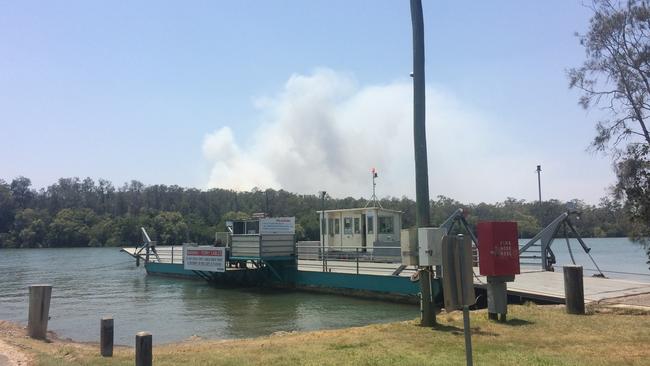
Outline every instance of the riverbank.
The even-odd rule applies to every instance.
[[[418,327],[416,321],[408,321],[342,329],[305,332],[277,332],[270,336],[235,340],[205,340],[195,337],[182,342],[155,346],[153,352],[155,365],[362,365],[464,365],[464,349],[461,313],[456,313],[438,315],[439,326],[434,329]],[[573,316],[565,314],[562,306],[510,306],[509,322],[505,324],[487,322],[485,310],[472,312],[472,327],[475,363],[485,365],[647,365],[650,359],[650,314],[628,310],[597,309],[589,315]],[[11,323],[0,322],[0,339],[32,361],[28,365],[43,366],[66,365],[133,365],[134,349],[126,346],[116,347],[114,358],[100,358],[97,344],[71,342],[52,335],[49,342],[34,341],[26,337],[23,329]]]

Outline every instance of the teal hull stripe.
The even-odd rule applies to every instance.
[[[346,289],[386,293],[404,295],[417,295],[420,291],[418,282],[411,282],[408,277],[370,275],[362,274],[350,274],[326,272],[296,271],[293,277],[295,285],[302,286],[312,286],[339,289]]]
[[[283,286],[314,287],[318,287],[328,289],[335,289],[363,291],[410,296],[415,296],[419,294],[419,282],[412,282],[409,277],[369,275],[365,274],[351,274],[327,272],[297,271],[285,267],[277,269],[284,281],[278,283],[276,276],[272,276],[271,281]],[[153,263],[147,263],[146,266],[148,273],[152,274],[200,278],[193,271],[185,270],[181,264]],[[433,289],[433,294],[437,297],[440,292],[440,284],[438,280],[432,281]],[[272,275],[269,271],[268,275]]]

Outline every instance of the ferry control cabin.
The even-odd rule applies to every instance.
[[[388,260],[395,259],[399,261],[400,255],[400,240],[402,212],[378,207],[341,209],[318,211],[321,218],[320,237],[328,251],[354,252],[365,253],[374,258]]]

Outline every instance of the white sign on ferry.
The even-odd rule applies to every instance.
[[[194,246],[185,244],[183,247],[183,257],[184,269],[189,270],[207,271],[216,272],[225,272],[225,261],[226,257],[225,248],[221,247],[205,246]]]
[[[295,217],[275,217],[273,218],[263,218],[259,220],[259,233],[263,235],[264,234],[274,234],[295,235]]]

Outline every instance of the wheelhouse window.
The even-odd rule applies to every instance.
[[[369,234],[373,234],[374,230],[374,217],[372,216],[368,216],[367,219],[367,233]]]
[[[328,222],[329,235],[332,236],[334,235],[334,219],[329,219]]]
[[[338,219],[334,219],[334,234],[337,235],[340,233],[340,219],[336,218]]]
[[[345,217],[344,220],[344,234],[347,235],[351,235],[352,233],[352,218],[348,217]]]
[[[379,232],[381,234],[393,234],[394,232],[394,221],[392,216],[381,216],[378,218]]]
[[[360,226],[360,218],[354,218],[354,234],[359,234],[361,233]]]

